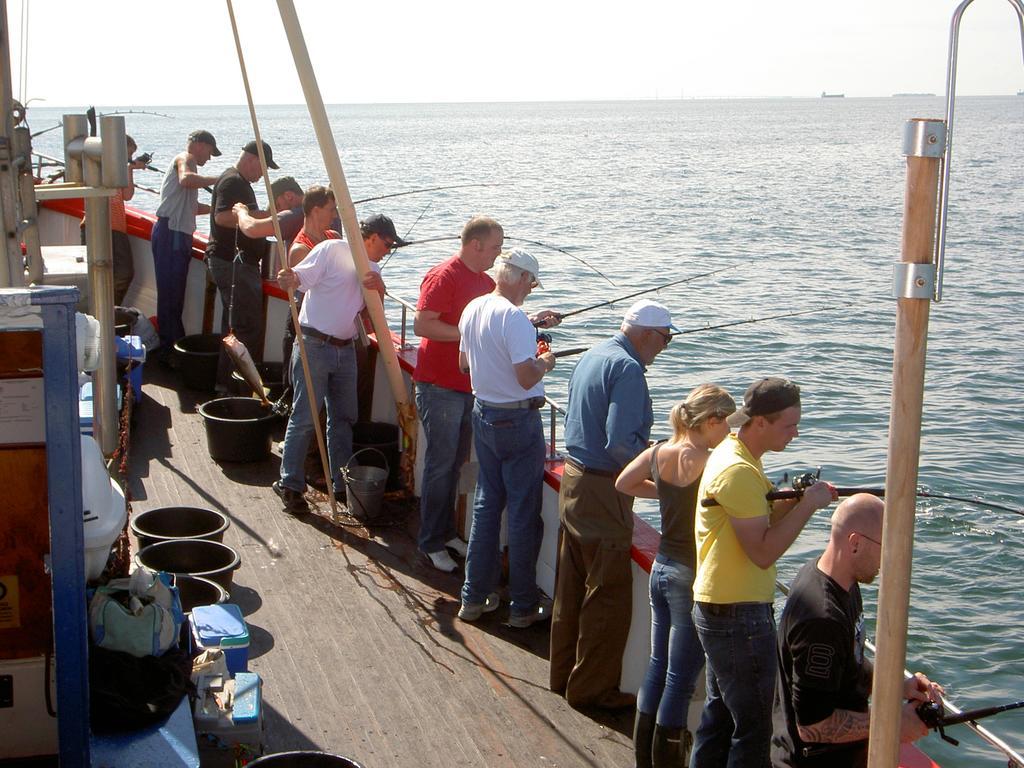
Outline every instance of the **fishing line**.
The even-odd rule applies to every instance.
[[[504,240],[508,240],[530,244],[556,251],[567,255],[581,263],[590,269],[614,287],[618,287],[613,281],[596,268],[591,265],[581,257],[565,249],[554,246],[538,241],[522,238],[505,236]]]
[[[763,317],[725,323],[684,330],[672,333],[672,337],[746,324],[756,323],[825,311],[830,311],[853,306],[853,302],[849,302],[836,305],[823,306],[811,309],[786,313]]]
[[[743,262],[723,267],[703,273],[672,281],[624,295],[616,298],[600,302],[590,306],[564,313],[558,313],[557,317],[561,320],[576,315],[642,295],[712,275],[742,266],[751,262]]]
[[[427,192],[476,187],[489,187],[502,186],[501,182],[491,182],[489,183],[471,183],[441,186],[429,188],[418,189],[382,195],[353,201],[354,205],[360,204],[373,201],[408,195],[419,194]]]
[[[407,237],[423,217],[429,208],[432,206],[433,202],[431,201],[424,207],[419,215],[401,239],[408,244]],[[391,259],[397,252],[399,246],[394,246],[391,250],[386,259],[379,265],[382,272],[384,268]]]

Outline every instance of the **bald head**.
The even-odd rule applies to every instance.
[[[831,539],[838,542],[847,538],[850,533],[858,532],[876,539],[880,539],[884,512],[884,504],[877,496],[861,493],[849,497],[839,504],[831,518]]]

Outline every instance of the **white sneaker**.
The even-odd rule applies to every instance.
[[[498,593],[490,593],[486,598],[484,604],[472,604],[462,603],[458,615],[459,619],[466,622],[472,622],[478,620],[482,614],[495,611],[500,606],[500,599]]]
[[[445,542],[445,548],[454,552],[459,557],[465,559],[467,555],[467,544],[457,537],[455,537]]]
[[[458,566],[446,550],[442,550],[437,552],[426,553],[434,568],[443,572],[450,573],[456,571]]]

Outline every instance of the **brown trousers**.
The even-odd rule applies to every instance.
[[[582,473],[566,464],[560,491],[560,515],[562,522],[551,633],[550,662],[550,689],[563,694],[573,707],[600,706],[607,696],[618,694],[624,651],[630,626],[632,588],[631,565],[632,522],[631,499],[615,491],[613,479]]]

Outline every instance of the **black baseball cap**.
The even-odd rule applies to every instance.
[[[393,222],[388,216],[381,214],[374,214],[361,223],[361,231],[364,236],[371,234],[376,234],[390,239],[394,242],[394,247],[402,247],[409,243],[398,236]]]
[[[767,377],[754,382],[746,391],[743,400],[743,405],[726,419],[730,427],[741,427],[754,417],[777,413],[800,403],[800,387],[787,379],[776,377]]]
[[[264,140],[262,143],[264,154],[268,168],[274,170],[278,170],[279,166],[274,163],[271,146]],[[254,140],[248,143],[243,147],[243,151],[258,156],[259,152],[256,141]]]
[[[212,147],[212,156],[221,156],[221,151],[217,148],[216,141],[212,133],[205,130],[195,130],[188,137],[188,142],[199,142],[207,144]]]

